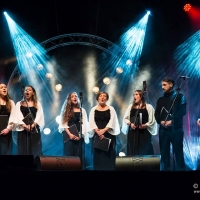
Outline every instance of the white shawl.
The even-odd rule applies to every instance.
[[[157,124],[155,119],[154,112],[155,112],[154,109],[151,104],[146,104],[146,108],[148,113],[148,122],[146,123],[147,127],[147,129],[150,133],[152,135],[156,135],[157,133]],[[121,129],[122,133],[126,134],[128,133],[129,125],[126,124],[129,123],[130,123],[130,113],[132,105],[133,104],[130,104],[127,109],[123,118],[122,128]]]
[[[20,109],[21,101],[20,101],[18,102],[17,102],[15,110],[15,118],[14,122],[16,126],[16,130],[18,131],[22,131],[25,129],[20,125],[25,124],[22,120],[24,119],[24,117]],[[44,126],[44,118],[43,109],[40,103],[41,102],[37,102],[38,110],[37,108],[36,117],[34,120],[34,122],[38,124],[40,128],[41,132],[43,130]]]
[[[83,107],[82,109],[82,132],[84,139],[85,143],[88,144],[89,142],[89,136],[87,131],[88,129],[88,120],[86,111]],[[60,124],[59,122],[58,130],[61,134],[65,129],[65,128],[69,128],[68,124],[67,122],[63,124],[62,121]]]
[[[116,112],[115,109],[111,106],[107,106],[109,107],[111,116],[109,121],[107,125],[105,126],[111,128],[107,131],[112,135],[118,135],[120,133],[120,129],[117,114],[116,116]],[[98,128],[95,122],[94,118],[94,114],[97,107],[98,106],[94,106],[91,110],[90,112],[89,119],[89,130],[87,131],[93,132],[90,134],[92,134],[91,136],[95,135],[94,134],[94,129]]]

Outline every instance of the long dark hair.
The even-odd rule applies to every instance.
[[[142,104],[141,107],[142,109],[146,108],[146,104],[143,91],[141,90],[137,90],[133,93],[138,92],[139,95],[141,99]],[[138,104],[136,104],[133,100],[132,108],[137,108]]]
[[[31,98],[31,99],[34,103],[34,107],[38,108],[37,102],[38,103],[36,91],[34,87],[30,85],[28,85],[24,88],[26,89],[28,87],[32,88],[32,89],[34,93],[32,97]],[[26,103],[24,99],[21,103],[22,105],[26,105]]]
[[[7,90],[7,94],[4,99],[6,102],[6,108],[10,113],[11,111],[12,106],[11,103],[11,99],[8,93],[8,88]],[[7,89],[7,87],[6,84],[2,83],[0,83],[0,85],[5,85]],[[0,108],[1,110],[1,106],[0,104]]]
[[[60,113],[62,123],[68,122],[72,117],[74,117],[73,105],[71,101],[71,96],[72,94],[76,94],[78,98],[77,107],[78,108],[80,108],[80,101],[78,96],[76,92],[71,92],[73,93],[69,93],[67,97],[62,106],[61,111],[61,115]]]

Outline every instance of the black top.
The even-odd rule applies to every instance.
[[[110,119],[110,109],[103,111],[95,110],[95,114],[94,119],[98,128],[101,129],[105,128],[108,123]]]
[[[183,94],[181,93],[179,93],[177,97],[172,110],[166,121],[171,120],[173,121],[173,125],[175,130],[183,127],[183,117],[186,113],[186,107],[187,103],[185,98]],[[161,121],[165,121],[165,120],[167,116],[167,111],[169,111],[175,98],[177,94],[177,92],[176,91],[172,91],[168,93],[164,93],[164,96],[159,98],[157,101],[157,103],[155,111],[155,117],[158,124],[160,124]],[[161,126],[159,127],[165,129],[164,127]],[[168,131],[170,127],[168,127],[167,129]]]
[[[21,105],[20,108],[21,111],[24,117],[24,119],[31,111],[32,117],[28,117],[28,121],[24,123],[29,124],[35,123],[34,122],[35,117],[36,119],[37,108],[33,106],[34,107],[29,107],[29,110],[28,107],[24,106]],[[30,108],[30,112],[29,111]],[[39,126],[38,124],[37,126]]]
[[[148,113],[146,109],[139,109],[139,110],[135,108],[131,109],[130,115],[130,119],[131,123],[134,123],[135,121],[135,125],[136,125],[140,124],[140,120],[139,119],[140,113],[142,113],[142,124],[144,124],[148,122]],[[136,117],[136,121],[135,119]]]
[[[0,115],[6,115],[10,116],[10,112],[7,110],[6,105],[1,105],[0,108]]]
[[[34,107],[29,107],[29,108],[28,110],[28,107],[24,106],[23,107],[21,104],[20,109],[24,117],[25,117],[29,114],[29,110],[30,108],[30,110],[32,114],[34,119],[36,118],[37,108],[33,106]]]
[[[76,124],[78,131],[80,131],[80,112],[74,112],[74,117],[73,117],[68,121],[68,125],[69,127],[75,124]]]

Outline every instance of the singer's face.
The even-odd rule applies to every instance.
[[[77,104],[78,102],[78,97],[76,93],[72,93],[71,96],[71,100],[72,104]]]
[[[32,97],[35,93],[34,93],[32,88],[30,87],[26,87],[25,90],[25,97],[28,99]]]
[[[138,92],[134,92],[133,96],[134,98],[134,102],[136,103],[140,103],[138,102],[142,99],[141,98]]]
[[[7,86],[4,84],[0,84],[0,96],[3,97],[7,95]]]
[[[162,84],[162,88],[164,93],[166,93],[171,92],[173,88],[173,84],[171,83],[170,83],[163,81]]]
[[[103,93],[99,95],[98,99],[98,103],[101,104],[105,104],[107,101],[107,95],[104,93]]]

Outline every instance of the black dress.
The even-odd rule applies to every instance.
[[[147,129],[141,129],[137,128],[134,130],[130,128],[128,133],[127,142],[127,154],[128,156],[139,155],[152,155],[154,154],[152,142],[152,137],[150,133]],[[142,113],[142,124],[144,124],[148,122],[148,113],[146,109],[139,109],[139,112],[137,113]],[[136,113],[138,109],[131,109],[130,118],[130,119],[134,118]],[[136,123],[138,123],[138,119],[137,117]]]
[[[94,170],[115,170],[115,160],[116,156],[115,147],[116,140],[115,136],[110,134],[109,132],[105,132],[104,136],[111,139],[111,141],[109,149],[107,152],[105,151],[94,148],[93,163],[94,161]],[[105,111],[101,111],[95,110],[95,112],[94,119],[96,124],[99,129],[101,129],[105,128],[108,123],[110,119],[110,109],[109,109]],[[99,136],[95,133],[93,139],[96,135],[97,138]]]
[[[38,124],[37,127],[37,131],[36,133],[35,128],[31,131],[33,132],[27,132],[26,130],[20,131],[18,131],[18,138],[17,142],[18,150],[18,155],[33,155],[34,157],[43,155],[42,154],[42,146],[41,135],[40,130]],[[29,111],[27,107],[21,105],[20,108],[21,111],[24,117],[26,117],[29,113]],[[37,108],[33,107],[29,107],[34,119],[35,119],[37,111]]]
[[[11,155],[12,153],[12,131],[11,131],[6,135],[0,135],[0,155]],[[10,116],[10,112],[7,110],[6,105],[1,105],[0,110],[0,115],[8,115],[8,117]]]
[[[82,139],[83,141],[82,137],[79,141],[71,140],[70,138],[66,132],[67,131],[63,131],[62,134],[63,134],[64,150],[64,156],[79,156],[81,159],[81,149]],[[69,127],[75,124],[77,127],[79,133],[80,131],[80,112],[74,112],[74,117],[69,120],[68,125]],[[65,142],[66,141],[68,142]]]

